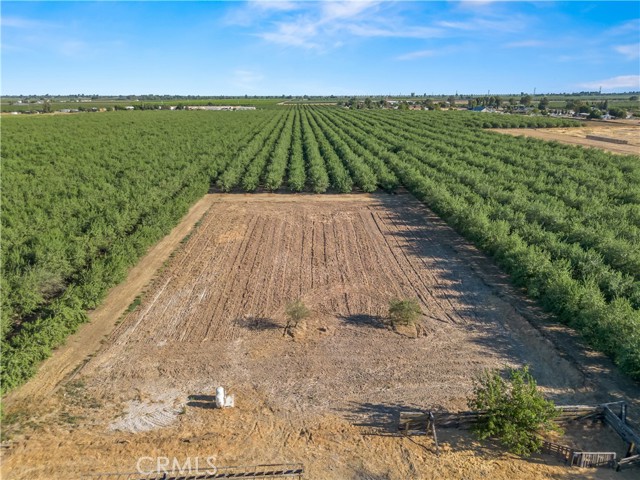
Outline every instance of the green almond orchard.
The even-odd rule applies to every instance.
[[[86,319],[86,311],[99,305],[108,289],[125,278],[127,270],[158,240],[169,232],[193,203],[215,185],[222,191],[308,191],[318,193],[407,189],[463,235],[495,259],[517,284],[562,322],[578,330],[591,345],[609,355],[628,375],[640,380],[640,158],[495,133],[485,128],[573,126],[575,122],[550,118],[448,111],[351,110],[337,107],[282,106],[278,109],[230,112],[176,111],[146,111],[8,118],[3,122],[2,257],[2,385],[5,392],[28,380],[42,360]]]

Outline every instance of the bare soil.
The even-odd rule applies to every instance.
[[[568,469],[548,455],[522,461],[488,445],[480,445],[466,432],[440,430],[443,454],[436,458],[430,437],[401,438],[393,430],[400,410],[446,409],[464,410],[474,375],[486,368],[529,364],[545,393],[559,403],[594,403],[625,398],[638,411],[639,387],[620,377],[607,361],[579,345],[570,331],[553,325],[522,294],[509,286],[506,277],[486,258],[410,195],[207,195],[208,212],[190,238],[152,282],[138,308],[118,324],[98,352],[55,392],[37,396],[34,389],[16,392],[4,406],[13,444],[3,455],[3,479],[63,478],[88,472],[135,471],[140,456],[200,457],[215,456],[218,465],[303,462],[309,479],[546,478],[634,478],[629,474],[600,470]],[[383,323],[390,298],[418,298],[424,315],[416,326],[390,329]],[[606,451],[614,439],[603,429],[570,435],[569,441]],[[300,298],[313,314],[293,330],[285,332],[287,303]],[[214,389],[221,384],[236,397],[235,409],[212,409]]]
[[[522,129],[493,129],[491,130],[516,136],[524,136],[557,141],[563,143],[597,148],[614,153],[640,155],[640,122],[636,121],[587,122],[582,127],[562,128]],[[587,139],[587,135],[592,135],[619,140],[626,140],[629,144],[617,144],[599,140]]]

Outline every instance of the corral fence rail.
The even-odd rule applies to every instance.
[[[629,144],[628,140],[619,139],[594,135],[589,135],[589,134],[585,136],[587,139],[606,142],[617,144]]]
[[[573,457],[574,451],[571,447],[564,445],[551,442],[543,440],[541,450],[544,453],[552,455],[563,460],[567,464]]]
[[[614,468],[616,464],[616,452],[574,452],[571,461],[571,466],[575,466],[585,468],[603,467]]]
[[[635,466],[636,467],[640,467],[640,454],[624,458],[619,461],[617,466],[616,469],[618,471],[631,467]]]
[[[81,480],[199,480],[222,479],[275,479],[279,478],[302,479],[304,475],[304,465],[299,463],[291,464],[272,464],[244,466],[229,466],[198,470],[155,472],[150,473],[130,472],[96,473],[83,475]]]
[[[627,421],[627,405],[623,400],[594,406],[582,405],[557,406],[557,413],[556,422],[562,424],[589,419],[602,421],[611,427],[628,445],[628,451],[625,457],[616,463],[616,452],[588,452],[576,451],[568,446],[543,441],[542,451],[560,458],[572,466],[585,467],[614,467],[618,470],[633,466],[640,466],[640,436]],[[405,435],[426,434],[432,429],[435,440],[435,427],[469,429],[486,414],[481,411],[470,411],[456,413],[427,411],[429,412],[399,412],[398,430]]]

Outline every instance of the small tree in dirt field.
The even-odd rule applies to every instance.
[[[290,303],[286,306],[285,313],[287,317],[287,323],[285,327],[285,333],[291,329],[297,326],[299,322],[303,320],[309,316],[311,312],[304,304],[301,299],[295,301]]]
[[[479,419],[474,430],[481,440],[495,436],[514,454],[524,456],[540,451],[542,444],[540,435],[547,431],[560,429],[552,421],[557,414],[553,402],[545,400],[538,390],[535,380],[526,366],[521,369],[509,368],[507,381],[502,377],[499,371],[485,371],[475,382],[473,393],[467,404],[472,409],[485,412]]]
[[[407,299],[403,300],[399,299],[394,299],[389,302],[389,309],[388,316],[389,324],[393,327],[400,325],[414,325],[422,313],[418,301],[415,299]]]

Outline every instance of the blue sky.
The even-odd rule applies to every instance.
[[[1,13],[2,94],[88,94],[305,95],[485,93],[564,92],[600,89],[604,92],[640,90],[640,2],[502,2],[480,1],[413,2],[311,1],[295,2],[4,2]]]

